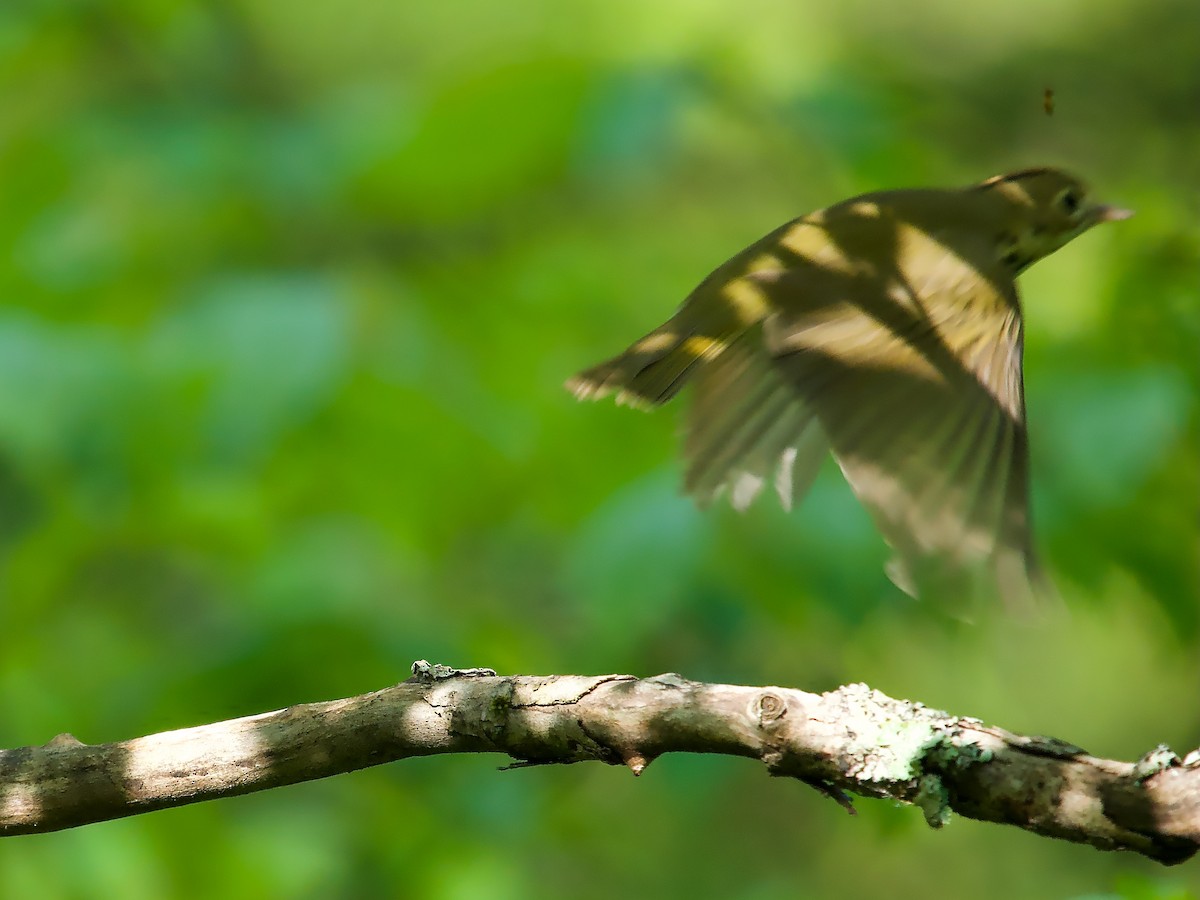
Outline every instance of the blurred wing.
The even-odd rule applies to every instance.
[[[737,338],[720,355],[705,363],[695,377],[695,389],[686,427],[684,451],[687,462],[685,488],[703,507],[722,492],[727,492],[732,505],[740,511],[749,506],[767,482],[773,481],[783,507],[789,510],[807,491],[830,447],[816,418],[764,348],[761,326],[753,326]]]
[[[818,418],[847,480],[897,555],[888,572],[905,591],[998,593],[1012,604],[1028,603],[1036,574],[1027,519],[1027,449],[1021,367],[1022,326],[1015,284],[991,282],[965,263],[941,261],[937,283],[928,282],[919,296],[903,281],[886,288],[880,280],[846,280],[834,302],[813,303],[788,276],[772,277],[773,306],[779,311],[766,325],[766,341],[783,373]]]

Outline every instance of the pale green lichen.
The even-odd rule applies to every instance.
[[[979,735],[975,733],[970,733],[961,727],[961,722],[952,720],[950,724],[937,729],[935,740],[926,749],[926,759],[937,764],[939,768],[955,767],[964,769],[976,764],[989,762],[995,756],[991,749],[982,746],[977,742]]]
[[[940,828],[947,824],[951,816],[951,811],[948,794],[940,777],[933,774],[925,774],[918,783],[918,792],[913,802],[923,813],[926,821],[931,828]]]
[[[992,760],[993,751],[979,744],[980,733],[964,726],[978,723],[974,720],[957,718],[919,703],[895,700],[862,684],[852,684],[827,695],[853,744],[849,751],[855,761],[846,773],[858,781],[883,787],[915,782],[916,792],[912,802],[920,808],[931,827],[942,827],[949,819],[951,811],[947,792],[938,772],[950,768],[964,768]]]
[[[1137,782],[1142,783],[1157,774],[1167,769],[1181,765],[1182,761],[1166,744],[1161,744],[1140,758],[1135,765],[1133,773]]]
[[[883,783],[908,781],[921,775],[925,749],[938,742],[939,727],[952,720],[946,713],[928,708],[921,704],[895,700],[861,683],[843,686],[830,697],[838,707],[839,719],[851,734],[856,748],[851,751],[857,760],[848,773],[859,781]]]

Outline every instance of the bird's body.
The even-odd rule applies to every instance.
[[[697,392],[685,428],[686,488],[702,505],[724,490],[740,510],[771,480],[786,508],[802,498],[826,453],[830,451],[897,556],[888,571],[905,590],[996,592],[1018,603],[1039,579],[1028,526],[1027,448],[1021,363],[1023,321],[1014,279],[1022,270],[1098,222],[1128,215],[1110,207],[1085,205],[1083,185],[1057,170],[1039,169],[1003,176],[961,190],[903,189],[864,195],[788,222],[730,259],[703,280],[671,318],[620,355],[577,376],[567,384],[581,399],[615,393],[618,401],[650,407],[666,401],[690,381]]]

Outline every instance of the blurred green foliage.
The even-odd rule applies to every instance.
[[[0,10],[0,710],[0,746],[41,743],[63,730],[94,743],[369,690],[403,678],[414,657],[516,672],[682,672],[690,677],[824,689],[849,680],[1129,759],[1163,740],[1182,750],[1198,745],[1200,447],[1200,133],[1195,0],[895,4],[606,0],[418,3],[251,0],[10,0]],[[896,593],[880,571],[884,548],[832,470],[799,511],[698,512],[677,494],[676,409],[646,416],[609,405],[576,405],[561,381],[655,325],[714,265],[788,217],[872,188],[968,183],[994,173],[1046,162],[1074,169],[1138,217],[1091,233],[1024,276],[1034,499],[1041,541],[1070,613],[1023,625],[1002,615],[951,629]],[[1200,876],[962,820],[935,834],[911,811],[862,800],[858,819],[742,760],[669,757],[638,779],[600,766],[495,773],[495,759],[422,759],[278,791],[0,844],[0,895],[15,897],[719,897],[956,895],[1160,898],[1194,896]],[[1041,109],[1046,85],[1057,92],[1053,118]]]

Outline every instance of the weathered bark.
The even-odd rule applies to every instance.
[[[1135,763],[1102,759],[1057,739],[1021,736],[853,685],[819,695],[791,689],[696,683],[672,674],[642,680],[631,676],[497,676],[489,670],[456,670],[420,662],[407,682],[373,693],[108,744],[86,745],[65,734],[42,746],[0,751],[0,834],[12,835],[54,830],[338,774],[407,757],[446,753],[502,752],[523,765],[597,761],[625,765],[636,775],[658,756],[675,751],[731,754],[759,759],[772,775],[800,778],[853,811],[848,793],[899,800],[919,805],[931,826],[941,827],[952,812],[1102,848],[1132,850],[1167,864],[1186,860],[1200,847],[1200,750],[1182,760],[1162,747]]]

